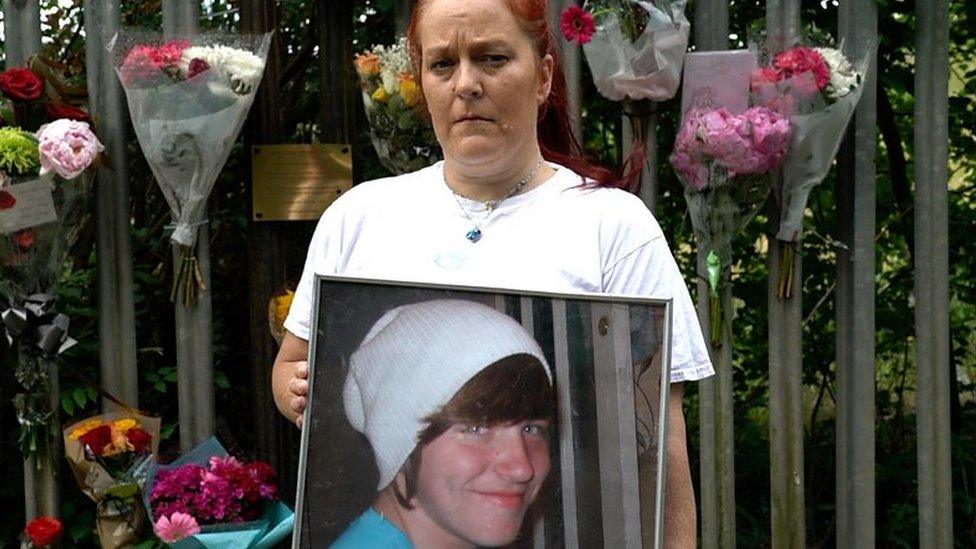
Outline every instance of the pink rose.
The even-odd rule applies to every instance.
[[[90,166],[104,148],[87,123],[68,119],[60,119],[44,125],[37,132],[41,167],[40,174],[44,175],[49,172],[54,171],[67,180],[74,179]]]

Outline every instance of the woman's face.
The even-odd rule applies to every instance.
[[[420,518],[435,535],[426,540],[439,546],[501,546],[512,542],[519,533],[527,508],[536,498],[550,467],[547,420],[531,420],[507,425],[485,426],[452,425],[448,430],[423,448],[417,479],[415,509],[422,514]]]
[[[472,167],[490,166],[492,162],[511,162],[537,149],[536,125],[538,109],[545,102],[550,89],[553,66],[551,55],[540,59],[531,38],[522,28],[503,0],[432,0],[426,4],[417,24],[422,56],[421,77],[424,94],[432,119],[437,138],[449,160]]]

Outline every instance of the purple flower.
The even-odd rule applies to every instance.
[[[68,119],[58,119],[53,122],[42,125],[37,133],[39,154],[40,152],[41,175],[54,171],[64,178],[69,180],[75,178],[90,166],[104,148],[87,123]]]

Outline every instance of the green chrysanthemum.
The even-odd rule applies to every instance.
[[[13,175],[25,175],[37,171],[39,167],[39,158],[38,143],[32,134],[18,128],[10,127],[0,129],[0,170]]]

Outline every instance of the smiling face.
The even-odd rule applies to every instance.
[[[529,420],[506,425],[484,426],[453,425],[424,448],[421,456],[413,514],[417,525],[426,523],[426,533],[435,535],[428,540],[442,547],[482,546],[491,547],[510,544],[518,535],[527,509],[537,496],[550,467],[547,420]]]
[[[418,22],[419,49],[422,53],[421,82],[436,134],[447,160],[464,165],[476,173],[497,163],[531,164],[538,155],[536,128],[539,107],[545,102],[551,87],[553,60],[550,55],[540,58],[529,35],[524,31],[504,0],[432,0],[425,3]]]

